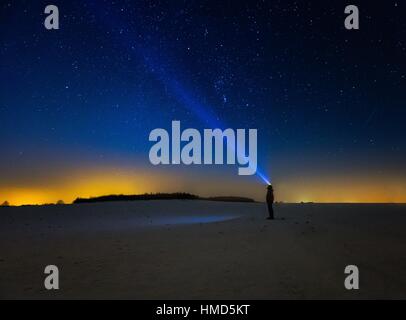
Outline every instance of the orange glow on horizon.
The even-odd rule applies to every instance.
[[[391,177],[355,176],[339,176],[337,177],[329,177],[305,178],[283,182],[278,186],[279,192],[279,197],[287,202],[308,202],[331,203],[406,203],[406,180],[399,177]]]
[[[85,170],[82,172],[78,172],[63,178],[56,182],[51,182],[49,187],[40,186],[20,187],[19,186],[6,188],[0,185],[0,204],[6,200],[12,205],[20,206],[21,205],[29,205],[50,204],[55,203],[61,200],[65,203],[71,203],[78,197],[84,198],[115,194],[135,194],[148,192],[152,192],[158,185],[152,181],[157,180],[156,177],[148,177],[144,174],[137,174],[137,170],[133,169],[126,169],[122,170],[112,169],[101,168],[94,170]]]
[[[0,185],[0,204],[7,200],[11,205],[33,205],[55,203],[60,200],[70,204],[78,197],[86,198],[114,194],[137,194],[159,192],[188,192],[203,196],[228,195],[251,197],[258,201],[263,201],[266,193],[265,186],[253,178],[249,180],[236,176],[219,177],[219,175],[199,174],[186,176],[179,173],[170,173],[142,168],[132,168],[98,167],[100,168],[84,169],[64,175],[55,181],[51,181],[47,185],[45,180],[41,180],[41,184],[29,183],[23,186],[10,186]],[[396,176],[388,176],[384,178],[370,175],[317,177],[298,177],[274,181],[276,201],[291,202],[352,203],[406,203],[406,179]]]

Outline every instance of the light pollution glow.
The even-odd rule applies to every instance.
[[[0,203],[7,200],[11,205],[19,205],[55,203],[60,199],[69,204],[78,197],[89,197],[113,194],[138,194],[152,192],[189,192],[203,196],[230,195],[251,197],[258,201],[263,201],[265,194],[265,185],[257,180],[243,180],[233,175],[204,174],[200,173],[190,174],[170,172],[132,168],[100,167],[96,169],[89,169],[72,172],[56,181],[46,181],[42,180],[40,184],[33,182],[23,185],[0,184]],[[285,180],[273,179],[277,201],[289,202],[354,203],[406,203],[406,180],[401,177],[391,176],[386,177],[366,175],[331,175],[288,178]]]

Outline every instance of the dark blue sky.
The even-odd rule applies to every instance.
[[[171,120],[180,120],[185,127],[210,128],[217,126],[237,128],[257,128],[259,137],[259,167],[279,183],[295,172],[304,171],[316,176],[341,169],[346,172],[355,172],[367,168],[376,172],[404,174],[405,149],[406,43],[406,5],[400,1],[389,1],[373,4],[369,1],[354,1],[360,7],[360,30],[350,31],[344,29],[344,9],[348,2],[340,1],[52,1],[60,10],[60,31],[47,31],[43,25],[47,1],[3,1],[1,7],[0,85],[0,143],[2,150],[0,169],[6,178],[0,187],[4,189],[22,172],[37,172],[38,176],[47,175],[46,168],[56,162],[61,163],[72,161],[79,167],[82,159],[115,162],[116,158],[136,161],[148,167],[149,132],[157,127],[170,128]]]

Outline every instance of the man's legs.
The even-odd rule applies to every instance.
[[[273,204],[268,204],[269,217],[266,219],[273,220],[274,218]]]

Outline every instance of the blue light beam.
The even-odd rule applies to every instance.
[[[158,56],[160,54],[154,54],[151,46],[141,46],[140,42],[135,43],[134,40],[138,36],[135,34],[130,35],[129,32],[116,33],[118,39],[123,47],[132,54],[136,54],[144,63],[150,72],[155,75],[160,82],[173,93],[175,98],[185,107],[196,115],[203,123],[208,124],[214,128],[219,128],[224,129],[226,127],[213,110],[214,109],[201,103],[180,81],[176,79],[174,70],[168,71],[169,67],[168,63],[165,64]],[[109,19],[101,19],[104,23],[108,22],[111,30],[130,30],[128,21],[124,26],[125,20],[123,16],[118,17],[113,14],[113,10],[108,10],[109,14]],[[271,184],[269,180],[258,165],[256,175],[267,185]],[[101,10],[99,3],[91,3],[93,10],[99,12],[102,17],[106,11]],[[166,52],[161,47],[158,53]],[[152,35],[148,35],[147,39],[152,39]],[[163,43],[158,41],[154,43]]]

